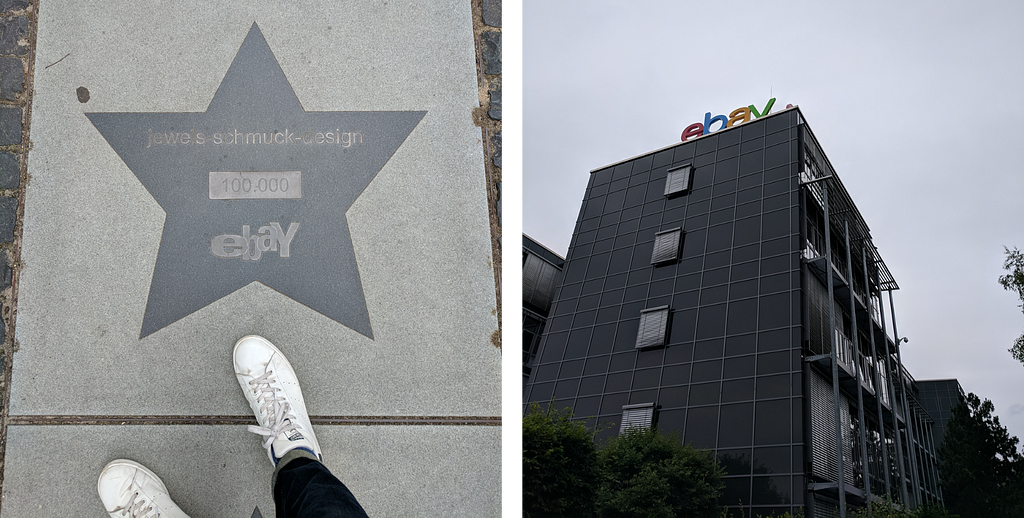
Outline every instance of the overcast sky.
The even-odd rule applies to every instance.
[[[895,294],[897,329],[910,340],[903,347],[904,362],[916,379],[958,378],[965,390],[993,401],[1000,420],[1014,436],[1024,439],[1024,367],[1006,351],[1024,330],[1024,318],[1015,296],[998,286],[1005,246],[1024,246],[1024,1],[991,2],[770,2],[676,1],[626,2],[525,0],[523,10],[523,231],[563,256],[566,252],[591,170],[679,142],[681,131],[689,124],[751,104],[762,108],[773,94],[777,106],[798,105],[871,230],[875,245],[901,288]]]

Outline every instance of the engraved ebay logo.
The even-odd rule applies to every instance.
[[[244,261],[258,261],[264,252],[278,252],[280,257],[285,258],[290,257],[290,245],[301,223],[293,222],[288,226],[287,232],[283,230],[279,222],[271,222],[267,225],[259,228],[257,234],[251,234],[250,225],[242,225],[242,235],[223,234],[216,236],[211,240],[211,251],[216,257],[229,258],[240,257]]]
[[[699,122],[694,123],[686,127],[681,136],[681,140],[685,141],[692,137],[706,135],[711,132],[734,126],[735,125],[748,122],[753,119],[759,118],[769,114],[776,100],[775,98],[771,98],[767,103],[763,110],[759,111],[754,104],[746,107],[741,107],[730,112],[729,116],[719,115],[712,117],[711,112],[706,113],[703,123]],[[717,122],[721,124],[717,129],[711,129],[712,125]],[[790,103],[786,108],[793,107]]]

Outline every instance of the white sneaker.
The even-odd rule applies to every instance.
[[[287,452],[297,448],[306,449],[322,460],[322,454],[310,423],[296,374],[282,352],[267,340],[259,336],[252,335],[241,338],[236,344],[233,353],[236,376],[260,426],[248,426],[250,431],[267,437],[264,445],[272,462],[276,466],[280,458]]]
[[[157,475],[137,462],[119,458],[107,464],[101,472],[98,483],[98,491],[105,508],[111,517],[122,517],[127,516],[132,518],[151,517],[176,518],[189,518],[171,499],[166,487]]]

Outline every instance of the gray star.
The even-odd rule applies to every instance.
[[[248,284],[257,281],[366,336],[373,336],[345,213],[424,116],[424,111],[384,112],[305,112],[258,27],[254,22],[205,113],[86,113],[89,119],[167,214],[140,333],[142,339]]]

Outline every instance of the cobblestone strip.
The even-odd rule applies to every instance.
[[[24,192],[28,179],[26,160],[30,148],[29,131],[35,51],[37,0],[0,0],[0,342],[2,346],[0,365],[3,374],[0,380],[0,493],[3,486],[3,473],[10,390],[12,356],[17,347],[14,336],[17,295],[17,273],[19,268]]]
[[[501,304],[501,146],[502,139],[501,128],[501,0],[472,0],[475,43],[477,56],[479,108],[473,114],[474,123],[481,128],[487,183],[492,246],[492,253],[496,293],[496,309],[499,329],[492,335],[492,343],[497,347],[501,348],[501,329],[502,325]]]

